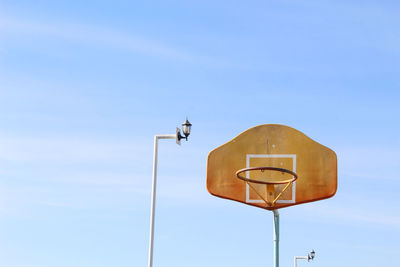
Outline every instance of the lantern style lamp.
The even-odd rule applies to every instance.
[[[190,136],[191,128],[192,124],[189,122],[187,118],[186,117],[186,121],[182,124],[182,129],[184,136],[181,135],[180,131],[177,132],[177,137],[179,142],[182,138],[185,138],[187,142],[188,138],[189,134]]]
[[[313,249],[308,255],[308,261],[313,260],[315,256],[315,252]]]

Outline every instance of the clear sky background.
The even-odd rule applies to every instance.
[[[153,135],[174,133],[187,116],[193,125],[190,141],[177,146],[173,140],[161,140],[159,150],[159,175],[154,266],[210,267],[272,266],[272,212],[211,196],[205,189],[207,153],[252,126],[268,123],[288,124],[337,152],[339,186],[335,198],[281,210],[281,266],[292,266],[294,256],[303,256],[314,248],[317,256],[313,262],[299,262],[299,266],[399,266],[400,236],[399,158],[400,142],[400,5],[398,1],[183,1],[136,2],[130,1],[2,1],[0,5],[0,265],[6,267],[70,267],[147,266],[147,261],[153,146]]]

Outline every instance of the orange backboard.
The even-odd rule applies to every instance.
[[[213,195],[270,210],[286,207],[303,203],[315,201],[332,197],[337,191],[337,158],[334,151],[316,142],[299,131],[288,126],[272,124],[266,124],[254,127],[247,130],[228,142],[210,152],[208,156],[207,169],[207,190]],[[287,189],[281,193],[286,185],[282,184],[270,185],[246,182],[237,178],[236,173],[240,169],[254,167],[272,167],[285,169],[297,173],[298,179],[287,185]],[[273,171],[267,171],[257,173],[248,171],[244,175],[251,180],[261,179],[268,175],[268,179],[276,181],[283,180],[290,178],[291,174]],[[279,197],[273,204],[264,202],[269,197]]]

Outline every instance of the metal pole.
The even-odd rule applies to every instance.
[[[169,135],[155,135],[154,140],[154,146],[153,165],[153,169],[152,190],[151,204],[150,225],[149,250],[148,267],[152,267],[153,265],[153,256],[154,232],[155,216],[156,194],[157,172],[158,149],[158,139],[175,139],[177,138],[176,134],[171,134]]]
[[[273,258],[274,263],[274,267],[279,267],[279,213],[277,210],[273,210],[274,219],[273,232],[274,250],[274,260]]]
[[[297,267],[297,259],[307,259],[308,261],[308,257],[299,256],[295,256],[294,259],[294,267]]]

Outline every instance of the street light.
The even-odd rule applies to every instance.
[[[158,139],[175,139],[180,146],[180,140],[183,138],[187,139],[190,134],[192,125],[186,117],[186,121],[182,124],[182,128],[184,136],[182,136],[179,128],[176,128],[176,134],[156,135],[154,137],[154,148],[153,169],[152,192],[151,204],[150,225],[149,249],[148,267],[153,267],[153,254],[154,232],[155,216],[156,194],[157,171],[158,149]]]
[[[184,136],[181,135],[180,130],[181,129],[177,128],[177,138],[178,142],[183,138],[185,138],[187,142],[188,135],[189,136],[191,131],[191,127],[193,125],[189,122],[187,118],[186,117],[186,121],[182,124],[182,129]]]
[[[313,260],[315,256],[315,252],[313,249],[308,255],[308,261]]]
[[[297,267],[297,259],[306,259],[308,261],[313,260],[315,256],[315,251],[313,250],[306,256],[295,256],[294,259],[294,266]]]

